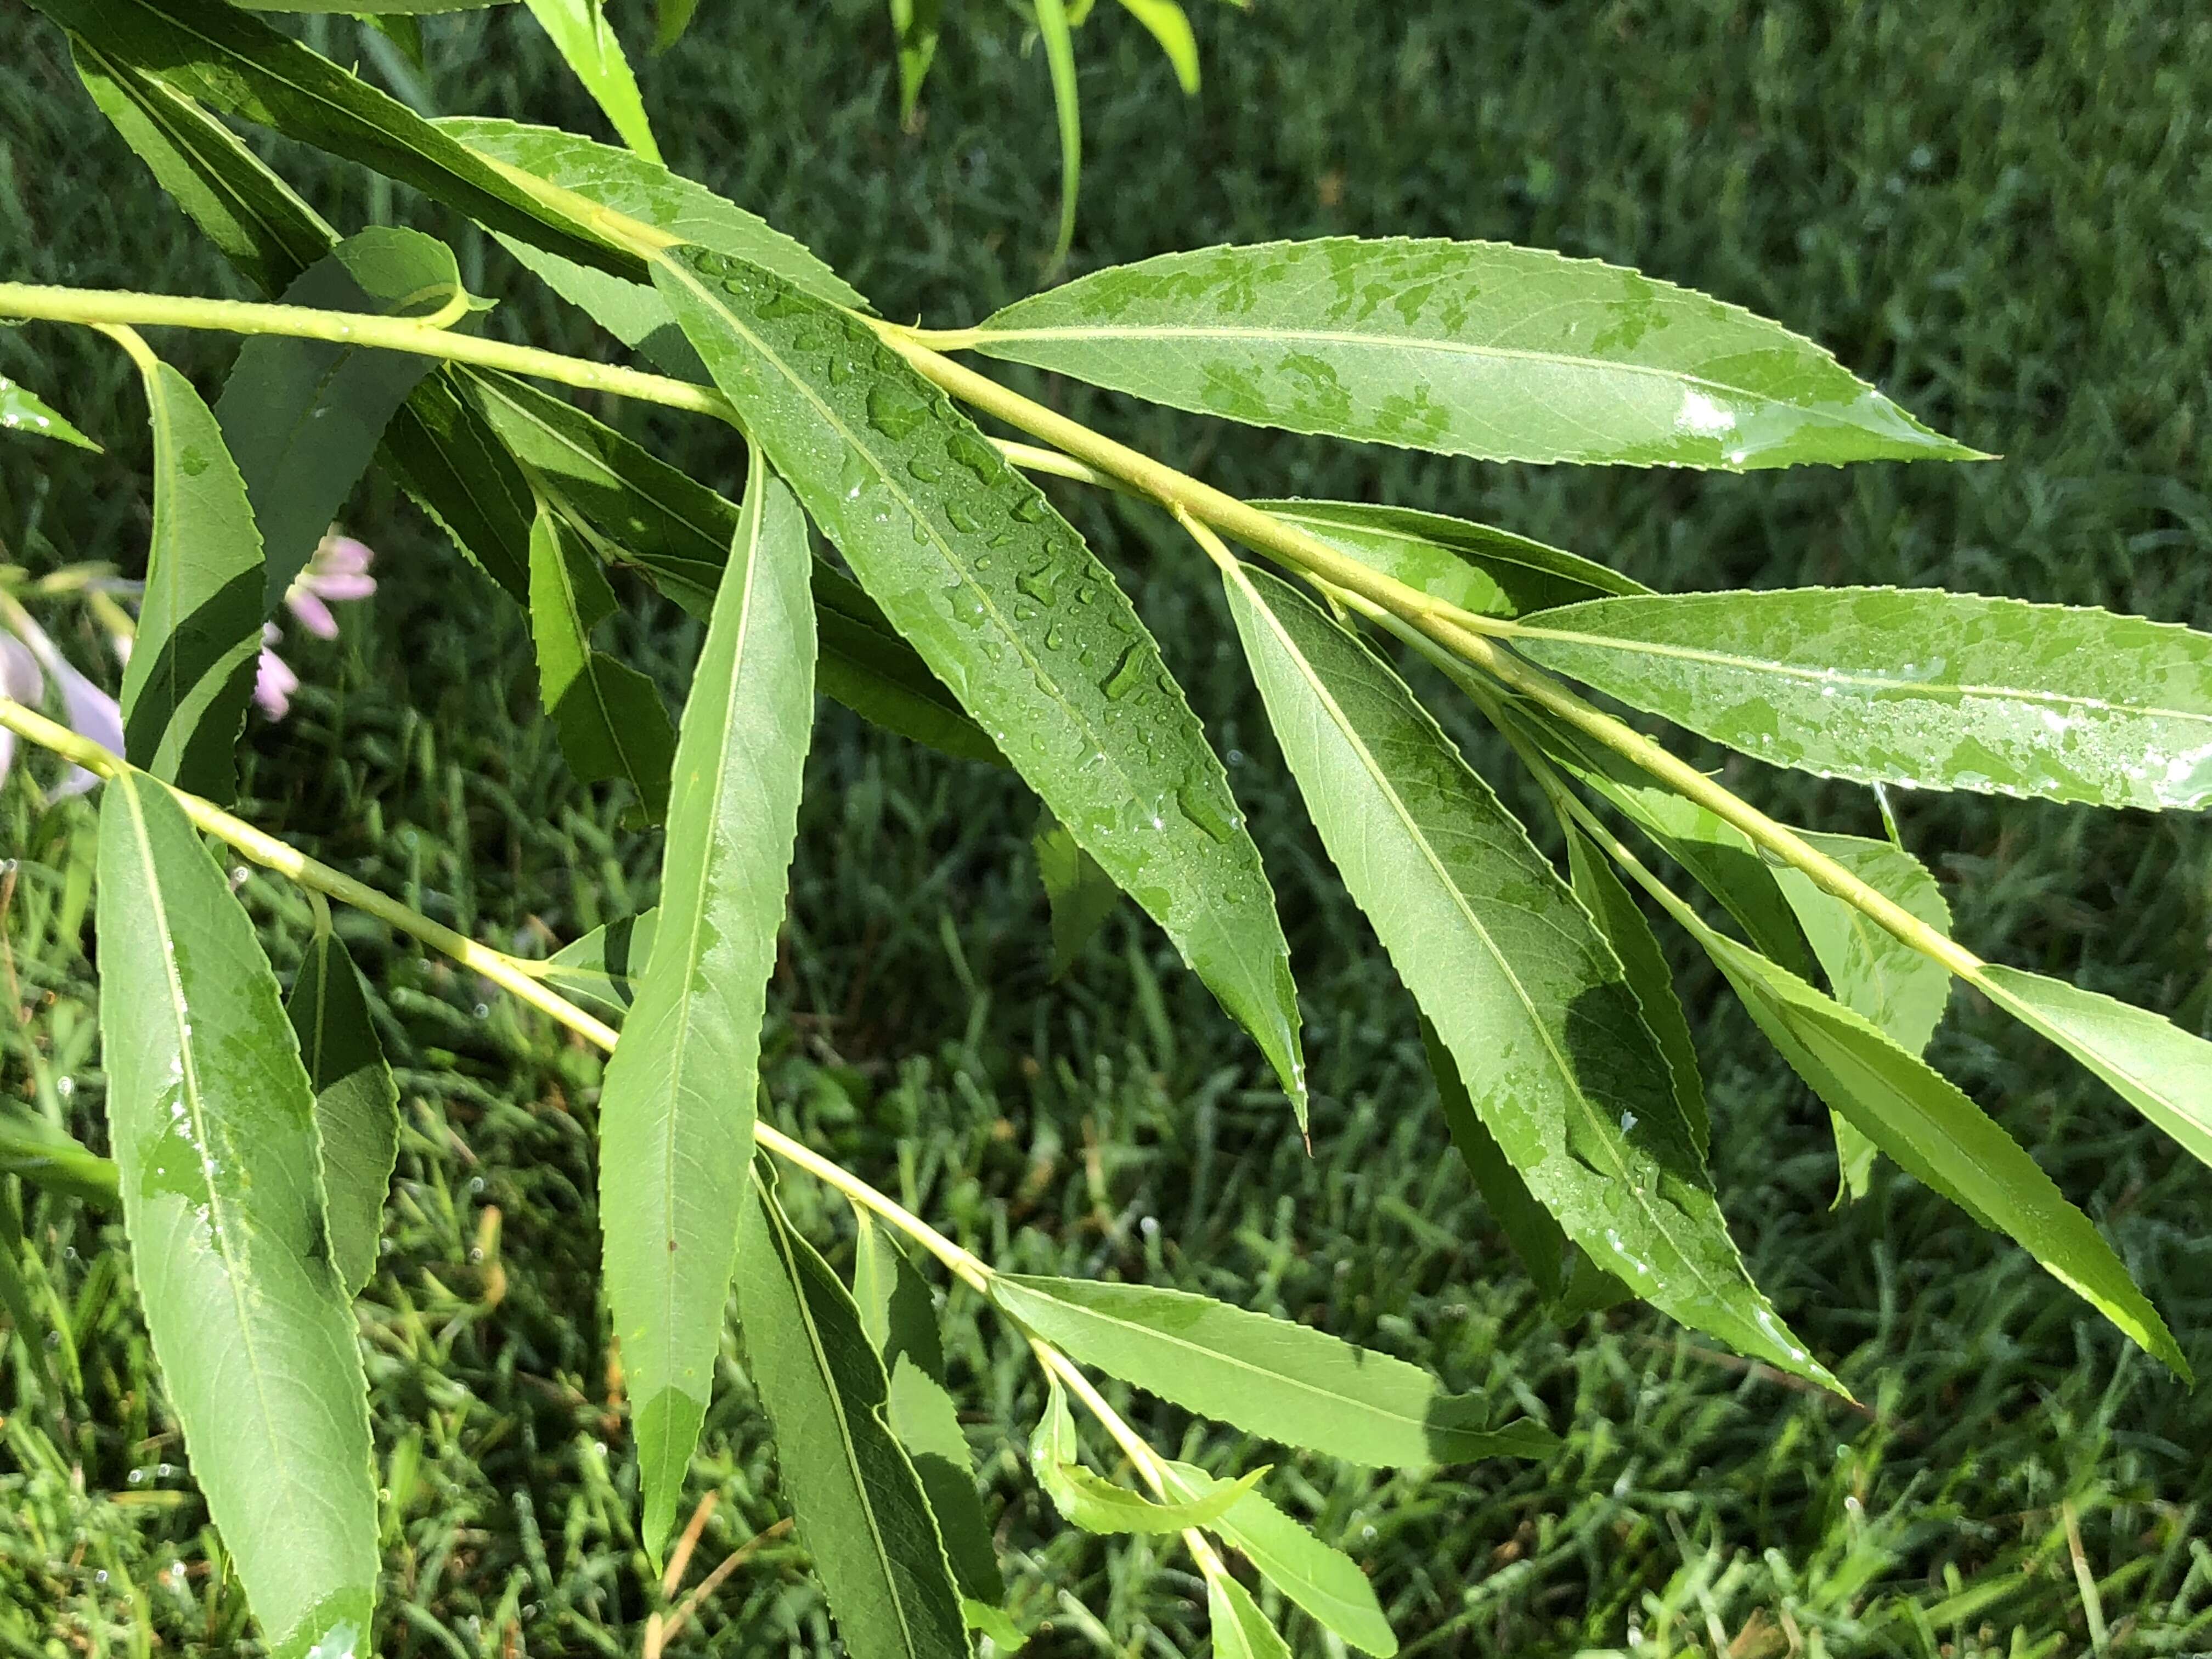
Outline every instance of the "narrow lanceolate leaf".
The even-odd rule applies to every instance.
[[[1771,763],[1863,781],[2038,797],[2114,806],[2196,808],[2212,801],[2212,635],[2106,611],[1932,591],[1828,588],[1602,599],[1547,615],[1516,639],[1530,657],[1603,691]]]
[[[1572,1249],[1558,1222],[1535,1197],[1495,1137],[1474,1109],[1455,1063],[1431,1020],[1425,1013],[1419,1017],[1425,1046],[1446,1127],[1484,1201],[1542,1297],[1554,1302],[1565,1288]]]
[[[374,454],[386,425],[434,363],[428,357],[274,335],[260,335],[245,342],[215,409],[224,438],[245,481],[265,550],[265,612],[273,614],[290,583],[307,562]],[[340,243],[283,290],[284,302],[312,308],[402,317],[434,314],[462,290],[452,250],[433,238],[404,229],[371,228]]]
[[[1740,1349],[1826,1384],[1832,1379],[1788,1333],[1748,1276],[1715,1198],[1663,1055],[1616,956],[1584,908],[1395,674],[1352,636],[1280,580],[1240,566],[1227,576],[1231,610],[1286,760],[1331,856],[1421,1008],[1435,1024],[1480,1117],[1532,1192],[1590,1257],[1660,1310]]]
[[[698,0],[655,0],[655,39],[653,51],[657,53],[665,51],[676,43],[687,30],[696,9]]]
[[[121,702],[128,759],[189,791],[227,801],[234,786],[233,762],[260,642],[264,584],[263,551],[244,484],[214,416],[185,378],[166,364],[143,365],[154,441],[154,517],[144,599],[135,645],[124,678]]]
[[[1095,1534],[1171,1534],[1217,1522],[1257,1482],[1264,1470],[1255,1471],[1231,1483],[1198,1474],[1188,1496],[1159,1502],[1099,1476],[1081,1464],[1076,1429],[1058,1379],[1049,1377],[1047,1406],[1029,1447],[1032,1473],[1062,1516],[1073,1524]]]
[[[944,0],[890,0],[890,14],[897,48],[900,88],[900,116],[902,125],[912,131],[920,94],[935,57],[941,30]]]
[[[0,430],[44,437],[100,453],[101,447],[32,392],[4,376],[0,376]]]
[[[1051,975],[1055,980],[1063,975],[1119,904],[1120,890],[1066,828],[1047,816],[1032,842],[1048,902],[1053,946]]]
[[[674,736],[657,690],[647,677],[590,647],[590,632],[615,611],[614,596],[595,560],[579,546],[549,510],[540,508],[531,533],[531,614],[543,702],[556,728],[564,756],[580,781],[625,780],[635,794],[638,811],[648,822],[659,822],[666,807]]]
[[[97,915],[109,1114],[133,1263],[165,1389],[183,1427],[194,1474],[273,1652],[290,1658],[366,1651],[379,1563],[366,1389],[349,1298],[332,1263],[319,1165],[313,1099],[270,971],[246,915],[179,806],[159,784],[128,772],[108,782],[101,810]]]
[[[548,958],[546,979],[557,991],[601,1018],[619,1024],[633,1005],[658,924],[658,907],[633,916],[622,918],[594,929]]]
[[[662,893],[653,945],[609,1069],[599,1111],[605,1284],[634,1410],[648,1550],[657,1553],[673,1514],[708,1399],[751,1158],[760,1023],[784,902],[812,710],[813,641],[805,524],[796,501],[765,466],[757,465],[678,738]]]
[[[1172,65],[1182,89],[1188,95],[1194,95],[1200,87],[1200,66],[1196,42],[1187,15],[1176,0],[1121,0],[1121,5],[1152,34]]]
[[[963,343],[1159,403],[1259,425],[1499,460],[1600,462],[1742,469],[1814,462],[1966,457],[1973,453],[1930,431],[1808,341],[1738,308],[1626,270],[1497,243],[1333,239],[1178,252],[1103,270],[1012,305],[961,337]]]
[[[756,270],[696,249],[678,249],[656,266],[656,278],[724,394],[889,617],[1085,850],[1164,927],[1194,969],[1261,1044],[1304,1120],[1305,1096],[1294,988],[1273,895],[1218,760],[1127,597],[1071,527],[947,400],[854,319]]]
[[[1362,1464],[1388,1466],[1462,1462],[1494,1455],[1540,1455],[1558,1443],[1547,1431],[1526,1419],[1489,1427],[1492,1407],[1480,1395],[1449,1395],[1433,1376],[1405,1362],[1360,1348],[1317,1329],[1243,1310],[1191,1293],[1133,1285],[1000,1274],[992,1280],[993,1298],[1022,1323],[1076,1358],[1192,1411],[1261,1436]]]
[[[1224,1514],[1210,1522],[1208,1528],[1244,1555],[1261,1574],[1295,1604],[1351,1644],[1385,1659],[1395,1654],[1399,1645],[1364,1574],[1349,1557],[1324,1543],[1255,1490],[1243,1493]],[[1165,1465],[1170,1491],[1186,1499],[1218,1484],[1191,1465],[1170,1462]]]
[[[532,13],[626,143],[641,156],[656,164],[661,160],[631,68],[599,0],[526,0]]]
[[[1648,592],[1632,579],[1574,555],[1486,525],[1387,505],[1287,499],[1253,503],[1369,566],[1429,596],[1477,614],[1510,617],[1602,596]]]
[[[1061,165],[1061,179],[1059,222],[1054,249],[1047,263],[1047,275],[1056,273],[1069,254],[1075,223],[1081,171],[1081,137],[1079,99],[1070,24],[1065,0],[1034,0],[1034,12],[1052,87]]]
[[[1206,1575],[1208,1605],[1215,1659],[1291,1659],[1291,1650],[1241,1583],[1221,1571]]]
[[[969,1651],[961,1605],[923,1487],[885,1421],[889,1384],[850,1297],[819,1255],[794,1234],[769,1193],[757,1186],[745,1212],[737,1277],[738,1300],[749,1371],[774,1430],[782,1487],[848,1651],[860,1659],[964,1659]]]
[[[381,1238],[383,1206],[397,1158],[399,1136],[398,1094],[374,1027],[365,989],[352,960],[334,934],[322,931],[309,944],[286,1007],[314,1096],[315,1122],[320,1147],[331,1261],[346,1295],[357,1295],[373,1274]]]
[[[1956,1088],[1864,1019],[1739,943],[1700,927],[1697,935],[1770,1040],[1820,1097],[1902,1167],[1989,1227],[2016,1240],[2056,1277],[2094,1305],[2133,1340],[2186,1378],[2189,1368],[2163,1322],[2097,1231],[2010,1135]]]
[[[2212,1165],[2212,1044],[2153,1013],[2094,992],[2003,965],[1987,964],[1977,975],[1975,983],[2008,1012],[2074,1055],[2198,1159]]]

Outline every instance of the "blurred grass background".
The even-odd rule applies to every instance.
[[[1753,1271],[1864,1408],[1790,1389],[1634,1308],[1561,1329],[1547,1320],[1446,1146],[1407,999],[1327,868],[1271,744],[1210,580],[1156,516],[1068,493],[1060,498],[1130,585],[1225,755],[1277,882],[1304,992],[1317,1099],[1308,1158],[1257,1056],[1127,908],[1055,986],[1018,784],[908,748],[823,708],[772,1009],[768,1073],[779,1118],[1006,1267],[1171,1281],[1306,1320],[1522,1401],[1567,1437],[1556,1462],[1379,1475],[1249,1443],[1138,1400],[1154,1440],[1220,1465],[1275,1460],[1268,1489],[1367,1565],[1412,1654],[2038,1654],[2212,1650],[2212,1413],[2014,1251],[1893,1170],[1839,1212],[1824,1116],[1698,963],[1680,977],[1713,1077],[1717,1176]],[[1109,6],[1079,40],[1088,158],[1074,270],[1220,240],[1350,233],[1503,237],[1632,264],[1778,317],[1998,463],[1729,477],[1492,467],[1218,428],[1033,377],[1025,385],[1240,492],[1381,498],[1497,520],[1674,588],[1850,581],[1938,584],[2212,623],[2212,13],[2154,0],[1929,0],[1925,5],[1266,1],[1253,15],[1197,6],[1207,82],[1185,101],[1146,36]],[[629,1522],[635,1492],[597,1310],[593,1055],[445,964],[344,921],[401,1071],[406,1127],[385,1266],[362,1303],[386,1500],[386,1652],[484,1656],[633,1651],[654,1594]],[[251,816],[458,927],[529,951],[650,902],[655,845],[617,829],[621,802],[570,782],[540,721],[521,620],[379,483],[349,520],[380,551],[383,590],[334,646],[287,641],[307,684],[288,722],[249,731]],[[873,0],[715,9],[641,77],[671,161],[811,242],[892,315],[957,325],[1029,289],[1049,242],[1056,178],[1044,68],[995,5],[957,6],[916,133],[898,130],[889,32]],[[244,1621],[160,1398],[110,1220],[68,1201],[30,1202],[33,1281],[60,1328],[0,1361],[0,1648],[21,1655],[240,1651]],[[1977,949],[2212,1024],[2212,841],[2193,820],[1925,796],[1899,803]],[[94,113],[52,28],[20,8],[0,23],[0,245],[9,278],[243,295],[244,289]],[[2205,1174],[2052,1052],[1960,994],[1933,1056],[1995,1110],[2123,1249],[2203,1371],[2212,1364]],[[947,1340],[1031,1652],[1167,1656],[1202,1646],[1202,1598],[1175,1551],[1056,1527],[1016,1455],[1037,1401],[1024,1357],[957,1292]],[[82,802],[40,816],[20,785],[0,793],[6,1103],[97,1138],[101,1092],[82,900],[92,818]],[[20,562],[142,562],[148,518],[142,409],[124,360],[101,342],[48,328],[0,331],[0,369],[47,393],[111,452],[0,447],[0,538]],[[604,129],[518,9],[431,21],[426,96],[437,106]],[[796,1547],[776,1540],[746,1559],[676,1636],[672,1653],[832,1651]],[[773,1464],[732,1348],[696,1473],[717,1496],[693,1579],[779,1516]],[[405,196],[282,146],[269,152],[336,222],[453,225]],[[473,283],[506,299],[494,326],[575,351],[602,346],[478,238],[459,238]],[[1864,793],[1731,764],[1738,785],[1801,822],[1872,830]],[[680,695],[696,631],[637,593],[623,647]],[[726,431],[603,410],[725,488],[739,465]],[[244,885],[287,972],[308,921],[299,899],[257,875]],[[176,334],[160,346],[212,392],[231,345]],[[309,33],[346,58],[362,37],[335,17]],[[1332,1650],[1294,1610],[1278,1608],[1299,1651]],[[807,1218],[832,1248],[842,1216],[817,1202]]]

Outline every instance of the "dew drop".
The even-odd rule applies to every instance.
[[[1102,684],[1102,691],[1109,701],[1119,701],[1143,682],[1145,675],[1144,653],[1139,646],[1133,644],[1126,648],[1115,667]]]
[[[922,457],[915,457],[908,462],[908,470],[911,476],[925,483],[935,483],[944,477],[944,468],[941,463]]]
[[[1054,601],[1056,586],[1060,573],[1058,565],[1048,562],[1035,569],[1021,574],[1016,577],[1016,586],[1023,592],[1036,599],[1041,605],[1049,606]]]
[[[1235,827],[1233,819],[1223,811],[1209,793],[1196,786],[1186,786],[1176,792],[1177,806],[1187,819],[1216,842],[1225,842],[1230,840]]]
[[[869,391],[866,401],[867,416],[870,423],[894,442],[905,440],[927,420],[928,407],[926,402],[910,388],[896,380],[880,380]],[[833,362],[832,382],[838,380]]]
[[[1041,494],[1030,491],[1022,495],[1013,504],[1012,511],[1015,518],[1026,523],[1036,523],[1046,518],[1051,511],[1049,505]]]
[[[944,507],[945,517],[955,530],[963,534],[972,534],[980,532],[983,522],[971,509],[958,502],[946,502]]]

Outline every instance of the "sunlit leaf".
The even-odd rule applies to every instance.
[[[0,429],[47,438],[100,453],[102,447],[87,436],[33,392],[4,376],[0,376]]]
[[[659,911],[656,908],[596,927],[549,957],[545,977],[556,990],[600,1018],[619,1024],[635,1001],[637,981],[641,976],[657,927]]]
[[[534,16],[629,149],[656,165],[661,159],[631,68],[605,13],[602,0],[525,0]]]
[[[1200,87],[1200,66],[1196,43],[1187,15],[1176,0],[1121,0],[1121,4],[1153,35],[1173,67],[1183,93],[1194,96]]]
[[[1808,342],[1738,308],[1624,269],[1497,243],[1340,238],[1181,252],[1099,271],[1004,308],[963,337],[976,349],[1176,407],[1260,425],[1500,460],[1602,462],[1741,469],[1820,461],[1966,457],[1972,453],[1933,433]]]
[[[2212,635],[2106,611],[1923,590],[1821,588],[1608,599],[1546,614],[1515,640],[1530,657],[1621,700],[1774,764],[1863,781],[2039,797],[2115,806],[2194,808],[2212,801]]]
[[[1209,1618],[1213,1640],[1214,1659],[1291,1659],[1291,1650],[1241,1583],[1221,1571],[1207,1575]]]
[[[696,249],[684,249],[656,264],[656,278],[724,394],[889,617],[1085,849],[1161,924],[1205,983],[1259,1042],[1304,1121],[1304,1091],[1294,987],[1272,892],[1218,757],[1126,595],[1064,519],[950,404],[859,322],[757,270]]]
[[[246,915],[175,799],[155,782],[126,772],[106,783],[100,816],[97,926],[109,1129],[118,1156],[133,1267],[168,1401],[182,1426],[193,1474],[273,1653],[291,1658],[367,1650],[379,1566],[365,1381],[349,1297],[331,1259],[313,1097],[272,974]]]
[[[789,491],[764,466],[756,465],[678,738],[658,927],[601,1094],[599,1121],[605,1282],[632,1401],[644,1492],[643,1540],[656,1553],[671,1522],[709,1396],[751,1157],[760,1025],[783,907],[812,712],[813,636],[805,520]]]
[[[1559,1224],[1534,1195],[1498,1140],[1475,1111],[1456,1065],[1431,1019],[1420,1015],[1423,1038],[1447,1129],[1483,1200],[1539,1291],[1547,1301],[1556,1299],[1565,1289],[1571,1249]]]
[[[1194,1471],[1188,1495],[1158,1502],[1133,1489],[1104,1479],[1082,1465],[1075,1426],[1058,1379],[1048,1376],[1048,1397],[1041,1420],[1030,1442],[1031,1471],[1063,1518],[1082,1529],[1097,1534],[1172,1534],[1215,1522],[1252,1488],[1265,1470],[1251,1472],[1235,1482],[1218,1480]]]
[[[381,1237],[383,1206],[397,1158],[400,1131],[398,1090],[380,1044],[359,973],[336,934],[323,930],[310,939],[286,1008],[314,1097],[314,1116],[320,1148],[331,1261],[347,1295],[358,1295],[374,1271]]]

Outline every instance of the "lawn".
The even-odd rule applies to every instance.
[[[1127,581],[1224,754],[1277,884],[1303,992],[1316,1097],[1310,1156],[1257,1054],[1127,907],[1056,983],[1022,786],[821,712],[764,1067],[776,1118],[1004,1267],[1172,1282],[1307,1321],[1521,1401],[1566,1440],[1555,1462],[1382,1474],[1249,1445],[1139,1398],[1139,1426],[1197,1461],[1277,1463],[1267,1490],[1367,1565],[1410,1654],[2178,1654],[2212,1650],[2212,1412],[2007,1244],[1892,1169],[1840,1210],[1826,1119],[1700,963],[1677,965],[1713,1082],[1717,1179],[1753,1273],[1861,1404],[1789,1387],[1633,1307],[1562,1327],[1549,1319],[1448,1149],[1407,998],[1322,861],[1200,564],[1157,514],[1065,489],[1057,496]],[[1635,265],[1778,318],[1997,462],[1728,476],[1483,466],[1220,428],[1028,375],[1030,389],[1240,493],[1381,498],[1495,520],[1674,589],[1853,581],[2002,592],[2212,627],[2212,15],[2153,0],[1898,5],[1277,1],[1249,15],[1197,4],[1207,81],[1186,101],[1143,32],[1108,6],[1080,40],[1088,158],[1074,270],[1221,240],[1343,234],[1501,237]],[[361,1303],[386,1504],[385,1652],[459,1656],[635,1651],[656,1593],[632,1530],[635,1483],[599,1308],[592,1130],[599,1062],[551,1024],[357,918],[343,918],[402,1075],[405,1133],[381,1270]],[[379,549],[382,590],[333,646],[287,641],[306,684],[286,722],[249,728],[248,816],[465,932],[533,951],[651,902],[656,843],[620,828],[621,802],[570,781],[538,712],[522,619],[385,484],[368,486],[348,522]],[[891,316],[966,322],[1034,286],[1051,239],[1056,179],[1044,70],[996,6],[969,0],[908,134],[878,4],[716,7],[641,77],[672,161],[811,243]],[[19,1655],[235,1651],[244,1618],[163,1407],[111,1217],[27,1191],[33,1288],[61,1317],[0,1358],[0,1648]],[[1939,873],[1965,941],[2212,1030],[2212,835],[2191,820],[1928,795],[1895,798],[1906,840]],[[2150,1287],[2199,1372],[2212,1367],[2207,1175],[2056,1054],[1961,993],[1932,1054],[2027,1144]],[[0,276],[245,295],[90,107],[52,28],[19,7],[0,23]],[[1059,1528],[1019,1455],[1040,1399],[1026,1357],[956,1291],[946,1345],[1031,1653],[1176,1656],[1203,1644],[1203,1597],[1175,1551]],[[0,1091],[96,1142],[102,1092],[83,898],[93,817],[82,800],[41,815],[20,785],[0,791]],[[0,447],[0,559],[143,561],[145,440],[132,371],[105,343],[46,328],[0,332],[0,371],[49,390],[111,453]],[[433,20],[425,94],[435,106],[602,129],[517,9]],[[798,1547],[775,1535],[749,1553],[675,1633],[671,1654],[831,1651]],[[714,1497],[690,1583],[780,1519],[775,1466],[732,1341],[694,1477]],[[591,334],[479,238],[463,263],[508,335],[586,350]],[[335,222],[446,224],[419,203],[289,149],[270,153]],[[1782,815],[1863,833],[1879,823],[1866,792],[1729,763],[1732,780]],[[624,648],[679,696],[698,631],[634,590]],[[726,428],[605,410],[710,481],[738,470]],[[258,874],[242,888],[288,972],[310,923],[299,896]],[[212,336],[158,342],[210,390],[230,348]],[[797,1180],[785,1189],[834,1255],[847,1218]],[[311,33],[344,57],[362,37],[333,17]],[[1496,745],[1470,728],[1469,755],[1502,779]],[[1294,1648],[1332,1650],[1286,1607]]]

